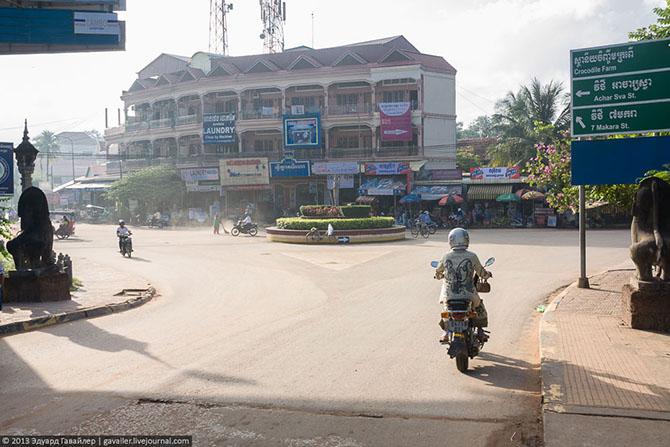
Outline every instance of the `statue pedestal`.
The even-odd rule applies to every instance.
[[[631,279],[631,284],[624,285],[622,293],[623,307],[623,318],[625,322],[635,329],[662,331],[663,332],[670,332],[670,284],[661,282],[645,282]]]
[[[3,301],[7,303],[34,302],[45,302],[71,300],[70,289],[70,280],[67,273],[52,273],[40,275],[20,272],[10,272],[9,276],[4,279],[4,294]]]

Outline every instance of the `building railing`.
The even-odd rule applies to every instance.
[[[252,109],[242,110],[242,114],[241,119],[269,119],[278,118],[281,116],[281,112],[274,108],[268,108],[266,109]]]
[[[196,114],[194,115],[188,115],[180,116],[176,117],[175,124],[177,126],[189,125],[194,124],[201,122],[200,116]]]
[[[328,107],[328,114],[331,115],[354,114],[367,114],[372,112],[372,103],[364,103],[362,104],[343,105],[329,104]]]
[[[173,122],[172,118],[162,118],[164,119],[151,120],[149,123],[149,128],[153,129],[158,128],[168,128],[173,126]]]
[[[323,114],[323,107],[319,106],[305,106],[304,109],[304,113],[307,114],[314,114],[316,113]],[[290,106],[284,109],[284,113],[287,115],[292,115],[292,110]]]
[[[143,130],[148,130],[149,128],[149,123],[144,121],[139,121],[141,122],[136,122],[127,124],[125,127],[125,131],[128,132],[133,132]]]

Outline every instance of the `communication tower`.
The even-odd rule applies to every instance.
[[[264,53],[276,53],[283,52],[284,48],[284,23],[286,20],[286,3],[279,0],[259,0],[261,11],[261,20],[263,24],[263,30],[259,36],[264,42]]]
[[[233,10],[233,4],[229,3],[225,0],[210,0],[210,12],[209,35],[209,52],[226,55],[228,54],[227,24],[226,19],[227,12]]]

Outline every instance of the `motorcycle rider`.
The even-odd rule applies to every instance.
[[[122,241],[121,236],[130,236],[132,233],[129,228],[125,226],[125,221],[121,219],[118,223],[119,223],[119,227],[116,229],[116,233],[119,240],[119,251],[122,252]]]
[[[436,270],[436,278],[443,278],[439,302],[444,304],[444,311],[447,311],[447,300],[456,299],[464,299],[471,301],[477,316],[474,323],[477,328],[477,336],[485,342],[488,338],[483,329],[488,325],[488,319],[485,307],[477,292],[474,277],[475,273],[482,279],[492,278],[492,274],[484,269],[480,261],[475,253],[467,250],[469,243],[469,234],[464,228],[455,228],[448,234],[448,239],[451,250],[445,254],[440,261]],[[439,325],[444,330],[439,342],[444,343],[448,341],[448,332],[441,318]]]
[[[243,232],[246,233],[248,232],[251,227],[252,223],[252,219],[250,214],[246,214],[245,218],[242,220],[241,224],[243,224]]]

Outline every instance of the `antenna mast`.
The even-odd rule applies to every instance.
[[[233,10],[233,4],[229,3],[225,0],[210,0],[210,11],[209,34],[209,52],[219,54],[228,55],[227,21],[226,20],[227,12]]]
[[[264,40],[264,53],[276,53],[283,52],[284,48],[284,23],[286,20],[286,3],[279,0],[259,0],[261,11],[261,20],[263,24],[263,30],[259,37]]]

